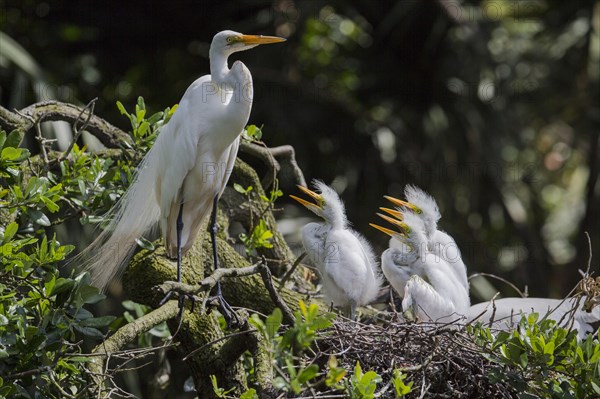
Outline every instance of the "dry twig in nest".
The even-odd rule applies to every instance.
[[[518,398],[514,388],[499,382],[491,381],[490,372],[500,367],[487,359],[482,351],[465,332],[442,328],[425,328],[421,325],[392,322],[384,325],[367,325],[355,322],[345,322],[335,321],[333,326],[322,333],[317,341],[318,351],[316,362],[324,366],[331,355],[336,356],[341,367],[352,371],[358,360],[363,370],[371,370],[377,372],[383,379],[380,390],[380,398],[394,398],[393,388],[389,384],[394,368],[408,375],[407,380],[416,383],[409,398],[425,397],[430,398]]]

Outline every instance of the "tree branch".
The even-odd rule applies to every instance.
[[[302,171],[299,167],[296,160],[294,148],[290,145],[286,145],[275,147],[268,147],[259,145],[245,140],[241,140],[239,148],[240,152],[248,154],[258,158],[264,162],[269,169],[269,173],[263,178],[262,185],[265,189],[271,185],[274,181],[281,168],[280,164],[277,160],[277,158],[282,158],[291,168],[297,184],[304,186],[306,186],[306,182]]]
[[[72,104],[55,101],[47,101],[34,104],[19,111],[12,112],[7,109],[0,106],[0,128],[8,131],[17,130],[21,131],[23,135],[37,123],[48,121],[66,121],[72,123],[77,122],[85,109]],[[128,134],[101,118],[94,115],[90,119],[86,129],[90,133],[96,137],[106,146],[110,148],[120,148],[126,143],[132,143],[131,139]]]

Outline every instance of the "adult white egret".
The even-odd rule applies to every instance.
[[[486,326],[492,320],[492,327],[505,330],[513,328],[518,325],[522,315],[527,315],[533,313],[538,313],[540,319],[546,316],[550,319],[555,320],[561,327],[577,329],[579,339],[585,339],[587,334],[595,332],[595,328],[591,324],[600,322],[600,307],[594,307],[588,312],[583,309],[584,299],[570,298],[565,299],[508,297],[485,302],[471,306],[466,316],[467,322],[480,321]]]
[[[343,308],[345,312],[351,319],[355,319],[355,308],[370,303],[378,294],[381,283],[381,279],[376,258],[370,245],[363,236],[350,228],[345,212],[343,202],[335,191],[321,181],[313,181],[313,186],[320,194],[299,185],[298,188],[315,200],[316,204],[293,195],[289,196],[299,202],[318,216],[324,219],[323,223],[309,223],[302,228],[302,241],[308,257],[321,273],[324,296],[336,306]]]
[[[281,42],[286,40],[278,37],[247,35],[228,30],[217,33],[212,40],[209,52],[211,74],[200,77],[188,87],[170,121],[163,127],[153,147],[140,164],[136,177],[127,191],[110,212],[112,219],[108,228],[83,252],[91,256],[84,265],[92,274],[92,283],[103,290],[112,279],[119,276],[136,246],[136,240],[158,224],[163,236],[167,255],[177,259],[177,279],[181,282],[181,256],[191,248],[203,221],[212,211],[211,234],[213,245],[214,267],[218,268],[215,236],[216,232],[216,208],[218,200],[230,176],[239,146],[239,136],[249,119],[253,98],[252,77],[247,67],[237,60],[229,70],[227,61],[229,56],[235,52],[247,50],[259,45]],[[216,292],[224,316],[230,321],[232,316],[231,309],[222,297],[220,285],[217,283]]]
[[[404,312],[413,315],[420,321],[449,322],[462,317],[467,311],[469,307],[468,291],[461,283],[448,263],[442,258],[429,249],[423,219],[416,213],[409,212],[402,215],[402,221],[390,218],[384,215],[379,215],[403,231],[400,233],[375,224],[370,225],[392,236],[391,247],[382,254],[382,270],[392,285],[404,298],[402,304]],[[392,241],[398,241],[404,245],[399,245]]]
[[[393,212],[386,208],[381,208],[396,217],[400,216],[403,209],[408,209],[419,215],[423,220],[428,249],[446,261],[452,268],[455,275],[468,292],[469,286],[466,270],[466,266],[462,259],[461,253],[454,239],[447,233],[438,229],[438,222],[441,218],[441,214],[438,206],[434,198],[419,188],[413,185],[407,185],[405,188],[405,197],[407,201],[388,196],[384,197],[402,209]]]

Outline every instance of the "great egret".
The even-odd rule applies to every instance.
[[[582,308],[585,299],[569,298],[565,299],[508,297],[481,303],[471,306],[466,316],[467,322],[480,321],[485,325],[492,320],[492,327],[498,329],[511,329],[518,325],[522,314],[526,315],[537,312],[540,318],[546,316],[550,319],[555,320],[561,327],[577,329],[579,339],[585,339],[588,333],[593,333],[596,329],[590,324],[600,322],[600,306],[593,307],[589,313]]]
[[[325,296],[336,306],[343,307],[345,312],[351,319],[355,319],[355,308],[370,303],[377,296],[381,283],[376,258],[370,245],[363,236],[350,228],[345,212],[343,202],[334,190],[322,182],[314,180],[313,185],[320,194],[299,185],[298,188],[315,200],[316,204],[293,195],[289,196],[299,202],[318,216],[324,219],[323,223],[309,223],[302,228],[302,241],[308,257],[320,272],[322,279],[322,285]]]
[[[390,218],[384,215],[380,215],[390,222],[395,226],[400,228],[401,233],[375,224],[370,225],[392,236],[391,246],[382,254],[382,270],[394,288],[404,297],[402,306],[405,313],[413,315],[420,321],[449,322],[462,317],[467,311],[469,307],[468,290],[462,285],[449,264],[442,258],[429,249],[423,218],[415,213],[407,212],[402,215],[402,221]],[[400,244],[393,242],[397,240]]]
[[[229,70],[227,61],[230,54],[250,49],[258,45],[281,42],[286,40],[278,37],[247,35],[228,30],[217,33],[212,40],[209,52],[211,74],[200,77],[188,87],[170,121],[163,127],[153,147],[141,162],[135,179],[127,191],[108,214],[113,217],[108,227],[83,253],[91,256],[85,263],[85,268],[91,272],[93,284],[104,290],[110,281],[121,273],[136,245],[136,240],[158,224],[163,236],[167,255],[177,259],[177,279],[181,282],[181,257],[191,248],[203,222],[212,210],[211,233],[213,245],[214,267],[218,268],[215,236],[216,232],[216,208],[218,200],[230,176],[239,146],[239,137],[249,118],[253,97],[252,77],[249,70],[242,62],[236,61]],[[216,292],[220,307],[229,322],[234,315],[222,296],[220,285],[217,283]]]
[[[447,233],[438,229],[438,222],[441,218],[441,214],[438,206],[434,198],[419,188],[413,185],[407,185],[405,188],[405,197],[407,201],[388,196],[384,197],[402,209],[392,213],[388,208],[381,208],[385,211],[397,217],[403,209],[408,209],[419,215],[423,220],[428,249],[446,261],[452,268],[455,275],[464,287],[468,290],[469,286],[465,265],[462,259],[460,251],[454,239]]]

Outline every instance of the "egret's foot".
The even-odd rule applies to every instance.
[[[215,295],[208,298],[208,302],[217,302],[219,311],[225,319],[228,329],[236,328],[241,326],[241,322],[233,308],[230,306],[221,293]]]
[[[179,294],[178,300],[179,308],[178,319],[182,316],[186,299],[191,300],[191,307],[190,311],[193,312],[197,301],[197,299],[194,295],[188,294]],[[161,306],[169,300],[173,295],[175,291],[169,291],[163,298],[159,303],[159,306]]]

